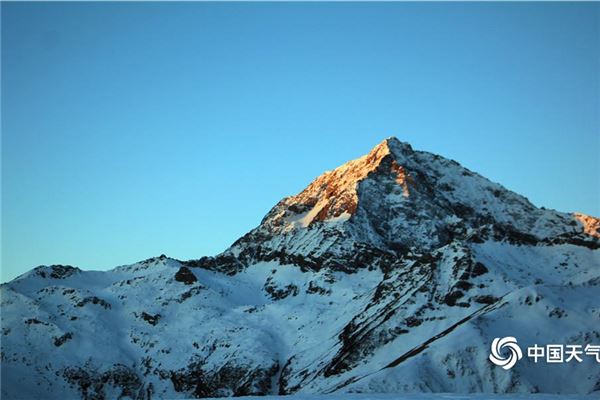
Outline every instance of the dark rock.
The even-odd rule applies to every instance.
[[[420,319],[413,316],[411,316],[405,320],[405,323],[407,327],[415,327],[421,325],[423,321]]]
[[[48,325],[48,323],[41,321],[35,318],[30,318],[24,321],[24,323],[28,325],[35,324],[39,324]]]
[[[460,290],[456,290],[446,295],[443,300],[444,303],[450,306],[455,306],[459,298],[463,297],[464,293]]]
[[[488,272],[489,272],[488,268],[483,264],[480,262],[476,262],[473,267],[471,274],[472,277],[476,277],[484,274]]]
[[[143,319],[150,324],[154,326],[157,324],[161,317],[161,315],[160,314],[152,315],[145,312],[142,312],[141,317]]]
[[[64,279],[80,271],[78,268],[67,265],[52,265],[51,268],[52,270],[50,274],[50,277],[54,279]]]
[[[180,261],[184,266],[192,268],[200,268],[220,272],[229,275],[234,275],[243,270],[245,266],[239,259],[232,255],[227,253],[223,253],[215,257],[203,257],[196,260]]]
[[[315,294],[316,293],[323,295],[327,295],[331,294],[331,290],[319,286],[312,281],[311,281],[308,288],[307,289],[307,293]]]
[[[92,368],[68,367],[63,370],[63,377],[71,384],[77,386],[81,394],[82,400],[102,400],[106,399],[106,391],[107,387],[120,388],[121,392],[118,398],[128,398],[138,400],[151,400],[152,387],[145,388],[141,380],[134,370],[121,364],[116,364],[104,372],[100,372]]]
[[[534,246],[541,242],[536,236],[526,233],[518,231],[509,226],[498,224],[494,224],[494,238],[499,241],[503,240],[515,245],[523,245]]]
[[[43,278],[47,278],[48,277],[54,279],[64,279],[78,272],[80,272],[79,268],[74,267],[69,265],[52,265],[48,267],[44,266],[40,266],[34,269],[37,275]]]
[[[476,296],[472,298],[476,303],[485,304],[492,304],[498,301],[499,299],[498,297],[490,295],[479,295],[481,296]]]
[[[59,337],[55,337],[54,340],[54,344],[56,347],[60,347],[61,346],[68,340],[72,338],[72,333],[70,332],[68,332]]]
[[[203,370],[201,361],[189,363],[186,368],[168,373],[170,379],[173,384],[175,391],[185,393],[194,398],[234,396],[258,396],[270,394],[273,379],[279,368],[279,364],[275,362],[267,366],[240,366],[230,362],[210,371]]]
[[[467,281],[463,280],[459,280],[455,285],[456,288],[463,290],[468,290],[472,288],[473,286],[473,284]]]
[[[178,303],[181,303],[195,295],[196,295],[202,291],[203,287],[194,287],[181,294],[177,300]]]
[[[549,316],[550,317],[559,318],[559,319],[567,316],[568,315],[565,310],[564,310],[560,308],[556,307],[548,314]]]
[[[181,282],[182,282],[187,285],[193,284],[193,283],[197,281],[197,280],[196,276],[192,273],[190,269],[185,266],[181,266],[175,275],[175,280]]]
[[[78,302],[78,303],[74,305],[77,307],[82,307],[87,304],[91,303],[92,304],[100,305],[102,307],[106,309],[110,309],[112,308],[111,304],[106,301],[95,296],[88,296],[90,297],[86,297]]]
[[[272,299],[276,300],[280,300],[285,298],[291,295],[293,296],[297,296],[299,292],[298,287],[292,284],[289,284],[282,288],[279,288],[272,284],[270,277],[265,284],[264,289],[271,297]]]

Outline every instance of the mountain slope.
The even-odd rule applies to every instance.
[[[525,344],[582,342],[600,345],[600,297],[599,220],[593,217],[536,208],[528,200],[441,156],[413,150],[409,145],[389,137],[367,154],[319,177],[302,192],[278,202],[258,226],[218,256],[183,262],[163,256],[104,272],[85,271],[65,266],[39,267],[2,286],[2,395],[8,398],[111,398],[121,396],[138,399],[206,397],[227,395],[353,392],[520,392],[587,393],[600,389],[600,365],[587,357],[583,363],[542,367],[524,359],[508,372],[491,364],[486,357],[493,337],[516,336]]]

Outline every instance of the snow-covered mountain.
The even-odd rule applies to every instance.
[[[569,214],[535,207],[527,199],[441,156],[413,150],[410,145],[389,137],[364,156],[320,176],[302,192],[278,202],[258,226],[219,255],[186,262],[162,256],[107,271],[85,271],[69,266],[40,266],[2,286],[1,394],[4,399],[53,398],[130,398],[134,399],[206,397],[236,395],[366,392],[516,392],[591,393],[600,390],[600,363],[588,356],[583,361],[558,364],[535,363],[526,356],[508,371],[488,361],[490,344],[495,337],[515,336],[522,347],[535,344],[600,344],[600,219],[580,214]]]

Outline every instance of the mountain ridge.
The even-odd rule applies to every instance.
[[[364,155],[318,177],[302,191],[279,201],[257,226],[219,255],[184,261],[162,255],[107,271],[84,271],[72,266],[40,266],[0,286],[2,313],[2,397],[10,398],[40,397],[97,399],[118,397],[136,399],[308,393],[379,392],[593,393],[600,390],[600,365],[589,361],[544,369],[525,359],[508,372],[492,365],[487,358],[491,340],[497,336],[519,335],[519,343],[588,341],[600,342],[600,309],[593,299],[600,297],[600,220],[594,217],[537,208],[525,198],[439,155],[413,150],[410,145],[389,137]]]
[[[437,223],[433,219],[472,218],[477,226],[492,223],[509,226],[508,235],[513,230],[539,236],[530,240],[541,240],[562,234],[579,233],[581,221],[568,214],[536,207],[525,198],[463,167],[456,162],[427,152],[413,150],[410,145],[391,136],[376,146],[367,154],[340,166],[319,176],[298,194],[284,198],[269,211],[259,226],[244,236],[216,258],[237,259],[242,266],[248,253],[265,252],[265,247],[287,248],[292,247],[291,257],[313,257],[309,249],[298,249],[298,242],[303,243],[307,228],[311,236],[320,235],[330,238],[342,235],[342,241],[373,249],[406,247],[407,242],[420,247],[431,243],[430,237],[449,235],[442,223]],[[407,221],[394,227],[376,228],[369,221],[380,219],[381,215]],[[239,249],[238,245],[244,241],[267,242],[257,250]],[[281,235],[284,240],[297,235],[299,239],[283,245],[280,241],[271,245],[266,239],[273,235]],[[377,186],[386,186],[385,190],[372,191],[361,190],[361,186],[368,186],[374,181]],[[356,252],[354,246],[344,248],[343,244],[336,251],[347,254]],[[386,190],[401,191],[389,201],[380,200],[389,196]],[[361,191],[365,196],[366,207],[359,209]],[[456,184],[466,179],[474,180],[473,184]],[[415,240],[415,229],[420,231],[421,240]],[[323,223],[320,227],[310,226],[314,221]],[[453,173],[441,174],[440,170],[449,169]],[[322,260],[322,254],[316,251],[315,257]],[[474,192],[465,200],[463,193]],[[389,243],[391,235],[400,238]],[[351,219],[363,219],[355,225]],[[397,230],[407,228],[408,235]],[[461,193],[457,201],[453,192]],[[589,215],[589,221],[599,221]],[[327,244],[336,248],[339,243]],[[410,186],[414,200],[410,197]],[[446,240],[442,238],[435,245]]]

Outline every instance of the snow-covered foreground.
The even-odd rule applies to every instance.
[[[597,399],[600,397],[593,395],[564,395],[542,394],[462,394],[440,393],[406,394],[349,394],[348,393],[335,395],[301,395],[279,396],[255,396],[243,397],[242,400],[527,400],[586,400]],[[217,400],[214,398],[208,400]]]

